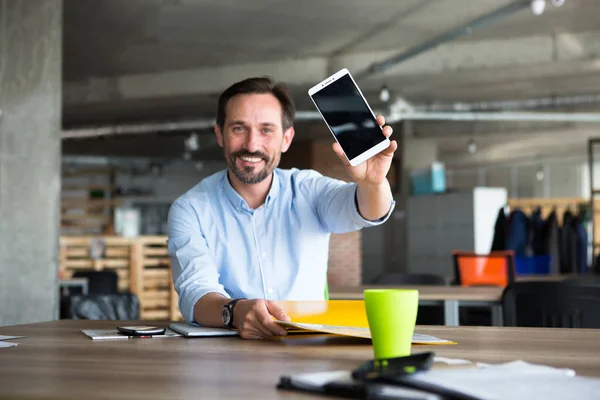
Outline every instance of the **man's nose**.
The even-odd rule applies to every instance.
[[[260,139],[259,134],[255,129],[252,129],[247,136],[246,140],[245,147],[247,151],[253,153],[259,150],[260,149],[260,145],[259,140]]]

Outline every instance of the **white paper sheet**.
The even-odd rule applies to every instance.
[[[23,338],[26,336],[8,336],[0,335],[0,341],[15,339]]]
[[[438,356],[434,357],[434,363],[441,363],[449,365],[469,365],[473,364],[471,361],[463,359],[459,359],[442,357],[436,357]]]
[[[484,400],[498,400],[502,399],[521,400],[539,399],[550,400],[559,400],[573,398],[584,400],[600,399],[600,379],[587,378],[575,376],[575,371],[568,369],[560,369],[539,365],[530,364],[522,361],[516,361],[499,365],[491,365],[483,368],[436,370],[415,374],[413,379],[438,385],[480,398]]]
[[[485,400],[529,400],[533,399],[560,400],[573,398],[584,400],[596,400],[600,398],[600,379],[589,378],[576,376],[573,370],[556,368],[540,365],[530,364],[523,361],[515,361],[509,363],[497,365],[489,365],[478,368],[463,368],[435,369],[413,375],[411,379],[436,385]],[[350,379],[350,371],[331,371],[327,372],[295,375],[290,377],[296,386],[319,387],[331,381],[345,381]],[[462,364],[464,360],[442,359],[435,360],[450,364]]]

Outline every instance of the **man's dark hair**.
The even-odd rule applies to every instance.
[[[295,118],[295,108],[292,97],[288,88],[285,84],[273,82],[269,77],[257,77],[246,79],[236,83],[225,90],[220,96],[218,102],[217,119],[217,123],[222,130],[226,117],[226,108],[230,99],[237,95],[244,94],[264,94],[269,93],[276,97],[281,105],[282,109],[282,126],[284,131],[292,126]]]

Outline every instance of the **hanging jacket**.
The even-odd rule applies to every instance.
[[[586,227],[586,211],[583,206],[579,211],[576,221],[577,245],[577,272],[581,274],[588,272],[588,264],[587,255],[588,251],[587,247],[588,245],[588,241]]]
[[[506,216],[504,210],[503,206],[499,211],[497,217],[494,229],[494,234],[492,246],[490,251],[499,251],[506,250],[506,244],[507,232],[508,220]]]
[[[578,240],[576,219],[568,209],[564,214],[562,226],[560,230],[560,256],[561,260],[560,271],[561,274],[571,274],[576,272],[578,267],[578,260],[577,256]]]
[[[560,234],[556,211],[553,210],[544,223],[542,246],[541,253],[550,255],[550,274],[559,274],[560,272],[561,259],[560,252]]]
[[[537,207],[531,214],[530,223],[530,227],[531,245],[534,255],[544,255],[548,254],[548,244],[546,243],[545,230],[545,223],[542,217],[541,208]]]
[[[529,239],[529,222],[528,218],[524,212],[520,210],[514,210],[510,216],[506,246],[506,250],[512,250],[515,252],[515,256],[524,256],[528,255]]]

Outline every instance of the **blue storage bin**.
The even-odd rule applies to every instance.
[[[551,255],[541,255],[539,256],[516,256],[515,261],[516,275],[546,275],[550,274],[551,262]]]
[[[445,192],[446,188],[445,168],[443,164],[437,162],[428,167],[411,171],[410,176],[411,191],[412,195],[424,195],[436,193],[441,193]]]

